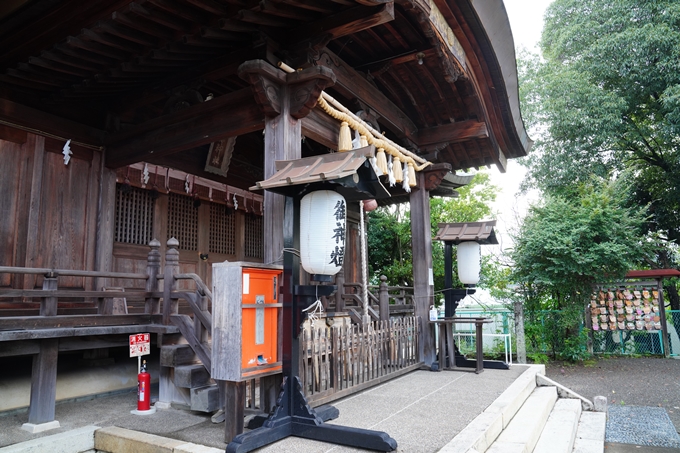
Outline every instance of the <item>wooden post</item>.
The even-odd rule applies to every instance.
[[[225,437],[224,439],[227,444],[233,440],[233,438],[242,433],[244,428],[244,413],[246,382],[223,381],[225,392]]]
[[[345,293],[344,289],[345,278],[344,271],[344,267],[336,276],[336,280],[337,290],[335,296],[336,305],[335,306],[335,312],[343,312],[345,309],[345,302],[343,298],[344,293]]]
[[[419,172],[416,176],[418,184],[413,190],[410,195],[412,246],[414,286],[414,310],[415,316],[419,317],[422,328],[420,332],[419,351],[420,360],[428,367],[435,361],[435,343],[433,329],[428,323],[429,315],[429,308],[434,302],[432,275],[432,254],[430,210],[428,191],[424,189],[425,185],[425,176],[423,172]]]
[[[57,297],[43,297],[41,302],[40,311],[40,316],[56,316],[57,314],[58,301]],[[58,284],[57,277],[53,274],[49,274],[44,277],[42,290],[58,290]]]
[[[161,244],[158,240],[154,239],[149,243],[150,251],[147,260],[147,268],[146,270],[148,277],[145,288],[147,292],[155,292],[159,291],[159,284],[157,276],[159,275],[160,271],[161,255],[159,249]],[[145,313],[152,314],[158,314],[160,310],[159,298],[150,295],[146,298],[145,307]]]
[[[524,326],[524,314],[522,301],[514,301],[515,328],[517,363],[524,364],[526,363],[526,348]],[[592,354],[592,341],[590,344],[590,351]]]
[[[40,341],[40,352],[33,357],[31,384],[30,402],[28,420],[28,424],[41,424],[53,421],[55,416],[56,388],[58,349],[58,339],[44,339]]]
[[[58,349],[59,339],[44,339],[40,341],[40,352],[33,357],[32,369],[30,401],[28,421],[30,425],[42,424],[54,421],[55,413]],[[58,301],[56,297],[44,297],[41,304],[40,311],[40,316],[56,316]],[[43,290],[56,290],[58,286],[57,277],[50,273],[43,281]],[[33,428],[24,426],[28,430],[33,432]],[[55,428],[59,426],[57,421]]]
[[[661,322],[662,330],[662,343],[664,354],[666,358],[670,357],[670,346],[668,337],[667,320],[666,321],[665,304],[663,298],[663,289],[662,280],[660,277],[657,281],[657,289],[659,296],[658,304],[659,308],[659,313]]]
[[[163,291],[163,324],[167,325],[171,323],[170,316],[178,313],[178,299],[173,300],[171,294],[177,287],[177,283],[174,276],[179,273],[179,253],[176,248],[179,244],[178,240],[173,237],[167,241],[167,248],[165,261]]]
[[[381,282],[379,286],[379,302],[380,320],[383,321],[389,320],[390,316],[389,309],[389,301],[388,286],[386,282],[387,277],[383,275],[379,278]]]

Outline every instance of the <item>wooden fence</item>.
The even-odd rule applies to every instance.
[[[412,316],[373,322],[366,325],[351,325],[335,327],[325,327],[302,332],[300,344],[300,376],[304,390],[309,402],[316,406],[340,398],[401,375],[418,368],[420,364],[418,354],[418,336],[420,328],[420,319]]]

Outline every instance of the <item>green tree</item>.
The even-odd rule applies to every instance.
[[[383,207],[369,213],[368,218],[368,248],[369,272],[372,282],[377,283],[380,275],[387,275],[389,284],[413,286],[412,268],[410,214],[406,205]],[[491,184],[489,174],[485,172],[478,172],[467,186],[457,189],[459,196],[455,198],[445,198],[435,197],[430,199],[432,236],[436,235],[438,223],[451,222],[468,222],[477,221],[493,217],[491,206],[499,189]],[[433,241],[433,271],[436,289],[442,289],[444,284],[444,265],[443,244],[437,241]],[[490,260],[484,259],[482,265],[482,274],[492,265]],[[458,281],[457,286],[463,287]]]
[[[556,0],[547,8],[540,56],[523,54],[519,61],[520,85],[524,116],[536,136],[534,150],[528,159],[529,175],[526,186],[539,188],[549,195],[577,196],[578,183],[587,183],[593,175],[606,179],[618,179],[626,189],[627,198],[621,201],[626,207],[649,206],[649,215],[643,228],[648,232],[655,232],[668,243],[643,265],[650,267],[677,267],[670,243],[680,240],[680,57],[680,3],[674,0],[638,1]],[[674,308],[679,308],[676,287],[667,286]]]
[[[657,244],[645,235],[646,209],[624,207],[626,189],[621,183],[595,178],[580,184],[568,195],[547,195],[541,203],[531,207],[520,228],[511,255],[514,264],[512,279],[527,296],[525,305],[530,326],[537,312],[543,310],[560,310],[559,316],[548,319],[550,326],[542,332],[542,341],[549,343],[555,354],[561,353],[578,358],[578,350],[582,351],[585,337],[581,336],[579,330],[583,308],[589,299],[595,284],[621,280],[628,270],[654,255]],[[529,328],[527,334],[529,338],[536,333]]]

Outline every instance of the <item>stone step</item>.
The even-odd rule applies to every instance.
[[[184,365],[189,365],[196,364],[200,362],[190,345],[186,344],[175,344],[173,345],[165,345],[161,347],[160,362],[160,366],[171,367],[176,367]]]
[[[582,412],[576,433],[576,437],[573,449],[573,453],[604,453],[604,446],[606,423],[606,412]]]
[[[186,388],[204,387],[213,383],[211,379],[210,374],[202,364],[193,364],[191,365],[182,365],[175,367],[173,379],[174,379],[174,383],[177,387]]]
[[[532,453],[549,416],[557,400],[557,392],[555,387],[537,387],[532,393],[496,440],[486,452],[493,453]]]
[[[536,387],[537,375],[543,375],[545,371],[545,365],[530,365],[483,413],[478,416],[438,452],[443,453],[484,453],[497,438],[502,431],[511,421],[515,415]]]
[[[534,450],[534,453],[572,453],[577,429],[582,411],[581,401],[578,399],[558,399],[553,408]]]
[[[217,385],[214,384],[202,387],[194,388],[190,389],[191,399],[191,411],[209,412],[213,412],[219,409],[219,391]]]

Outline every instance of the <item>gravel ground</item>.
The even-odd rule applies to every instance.
[[[607,426],[607,441],[643,445],[652,445],[668,447],[680,447],[680,438],[677,433],[680,432],[680,360],[656,358],[600,358],[577,365],[557,362],[546,365],[546,376],[589,399],[599,395],[606,396],[610,407],[610,419]],[[669,418],[674,428],[668,422]]]

